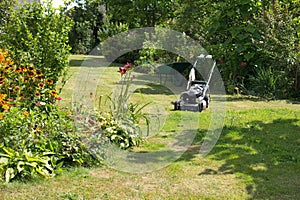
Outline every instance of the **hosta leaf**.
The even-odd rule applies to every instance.
[[[0,160],[0,165],[4,165],[8,164],[9,159],[5,157],[1,157]],[[1,155],[0,154],[0,156],[1,156]]]
[[[8,153],[6,154],[10,156],[8,157],[12,157],[16,155],[15,154],[14,150],[13,150],[9,148],[4,147],[2,148],[5,153]]]
[[[57,153],[51,152],[43,152],[42,155],[45,156],[51,155],[55,155]]]
[[[11,158],[12,157],[7,154],[4,154],[0,153],[0,157],[1,157]]]
[[[40,167],[36,168],[36,170],[38,173],[46,178],[50,178],[51,176],[51,175],[47,170]]]
[[[26,162],[25,164],[34,168],[35,168],[39,165],[35,162],[33,162],[29,163],[31,162]]]
[[[14,175],[15,172],[13,168],[9,168],[6,170],[5,177],[6,182],[10,182],[10,180],[14,178],[15,174]]]
[[[20,161],[19,161],[17,165],[17,169],[19,173],[24,170],[24,167],[20,167],[26,164],[24,163],[26,162]]]

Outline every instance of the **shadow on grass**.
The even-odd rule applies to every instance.
[[[270,123],[265,123],[261,121],[253,121],[249,122],[243,126],[236,126],[224,127],[223,132],[214,148],[207,157],[211,159],[225,162],[217,169],[208,168],[198,174],[200,175],[211,175],[234,174],[244,182],[247,186],[246,188],[252,199],[299,199],[300,195],[300,136],[300,127],[296,124],[300,119],[279,119],[274,120]],[[196,157],[199,151],[206,130],[199,130],[192,146],[179,160],[188,161]]]
[[[69,65],[75,67],[83,66],[98,67],[107,67],[108,63],[103,56],[90,56],[78,55],[80,56],[75,56],[71,57],[69,61]],[[113,63],[112,65],[114,65]]]
[[[153,95],[157,94],[162,95],[160,94],[169,95],[173,95],[173,92],[169,89],[166,87],[165,86],[156,84],[148,83],[147,86],[149,87],[142,88],[138,88],[135,92],[135,93],[150,94],[155,94]]]
[[[268,100],[254,96],[237,95],[228,95],[226,99],[226,101],[231,102],[246,101],[260,102],[262,101],[266,102]]]
[[[300,96],[299,99],[295,99],[287,100],[287,103],[294,104],[300,104]]]
[[[69,65],[72,66],[81,66],[82,62],[83,64],[83,59],[72,59],[69,61]]]

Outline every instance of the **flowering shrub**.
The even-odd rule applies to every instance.
[[[130,74],[134,68],[133,64],[128,63],[118,69],[118,71],[121,75],[121,87],[116,96],[111,98],[109,97],[111,104],[110,109],[112,110],[109,112],[100,112],[98,119],[102,130],[105,135],[112,143],[117,144],[120,148],[125,149],[131,148],[140,144],[143,140],[141,129],[141,120],[145,120],[147,128],[147,133],[149,130],[149,124],[150,122],[147,114],[142,112],[143,108],[147,106],[149,103],[144,104],[128,102],[130,97],[129,88],[132,81],[135,77]]]
[[[17,64],[31,63],[44,74],[44,78],[49,78],[52,80],[52,84],[55,86],[59,80],[64,84],[67,78],[68,62],[68,58],[70,54],[70,47],[68,44],[68,36],[73,23],[71,19],[66,15],[65,10],[60,10],[52,7],[51,1],[45,1],[42,3],[28,3],[28,1],[14,9],[10,16],[9,23],[4,23],[2,31],[0,35],[1,47],[5,47],[15,54],[11,55]]]
[[[0,50],[0,107],[1,105],[0,111],[4,112],[8,111],[10,107],[14,106],[18,106],[23,107],[32,108],[36,106],[42,106],[48,104],[53,104],[57,100],[61,100],[53,84],[53,80],[49,78],[45,79],[43,73],[35,68],[33,65],[29,64],[15,65],[14,63],[5,50]]]
[[[93,163],[95,160],[89,152],[81,142],[79,137],[76,133],[72,118],[65,112],[61,112],[54,104],[56,100],[61,100],[51,78],[45,78],[43,73],[30,64],[24,64],[16,65],[5,50],[0,50],[0,180],[10,181],[17,178],[29,178],[38,174],[47,178],[53,176],[61,167],[75,163],[80,165]]]

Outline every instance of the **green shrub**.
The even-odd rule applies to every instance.
[[[97,112],[85,112],[83,106],[79,106],[76,117],[77,126],[81,133],[83,142],[87,145],[91,152],[98,158],[105,157],[105,145],[110,144],[114,144],[123,149],[129,149],[140,145],[144,138],[143,131],[141,127],[145,127],[148,135],[150,122],[147,113],[143,112],[143,109],[150,103],[142,104],[129,102],[130,96],[129,87],[134,77],[131,75],[131,71],[135,68],[129,63],[118,69],[121,76],[120,86],[113,96],[107,98],[104,104],[108,107],[109,111],[104,110],[100,105]],[[100,99],[99,105],[103,104],[101,97]]]
[[[74,165],[88,165],[96,162],[94,159],[85,147],[80,141],[79,137],[76,133],[72,119],[66,112],[62,112],[50,105],[48,105],[48,112],[42,111],[37,107],[33,110],[28,111],[17,107],[12,107],[9,112],[5,113],[0,121],[0,179],[4,179],[8,182],[16,178],[29,178],[38,174],[39,174],[45,177],[51,177],[64,166]]]
[[[139,124],[135,122],[132,118],[123,118],[123,120],[116,120],[112,114],[113,113],[104,113],[102,112],[98,117],[101,129],[102,129],[103,133],[108,139],[111,143],[115,144],[121,148],[122,149],[128,149],[137,146],[141,145],[140,144],[143,140],[140,130]]]
[[[70,20],[64,15],[59,13],[48,4],[45,7],[40,4],[25,4],[12,14],[9,24],[4,27],[4,33],[1,38],[4,43],[2,43],[9,51],[0,49],[0,180],[4,180],[8,182],[15,179],[25,179],[40,175],[47,178],[52,177],[64,167],[71,165],[87,165],[99,163],[99,160],[95,159],[82,142],[76,131],[71,115],[61,111],[55,105],[56,100],[61,100],[56,89],[57,82],[61,77],[64,85],[68,64],[69,48],[67,42]]]
[[[64,79],[67,71],[69,54],[70,48],[68,44],[68,34],[72,25],[72,21],[64,13],[60,12],[56,9],[52,8],[50,3],[43,5],[39,3],[25,3],[24,5],[20,5],[11,15],[10,22],[6,24],[0,37],[0,39],[3,43],[2,48],[9,49],[10,52],[15,52],[11,55],[16,64],[26,63],[30,63],[37,67],[37,70],[39,70],[44,74],[45,78],[49,78],[53,80],[53,85],[55,86],[60,77]]]

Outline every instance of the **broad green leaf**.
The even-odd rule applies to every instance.
[[[9,160],[9,159],[5,157],[1,157],[0,160],[0,165],[4,165],[8,164]],[[1,155],[0,154],[0,156],[1,156]]]
[[[3,157],[10,158],[12,157],[7,154],[0,153],[0,157]]]
[[[19,173],[24,170],[24,167],[20,167],[26,164],[24,163],[26,162],[20,161],[19,161],[17,165],[17,169]]]
[[[14,178],[15,174],[14,175],[15,172],[13,168],[8,168],[5,173],[5,180],[7,183],[11,181],[10,180]]]
[[[16,156],[15,155],[15,154],[14,150],[6,147],[4,147],[2,148],[4,152],[6,152],[9,156],[10,157]]]

